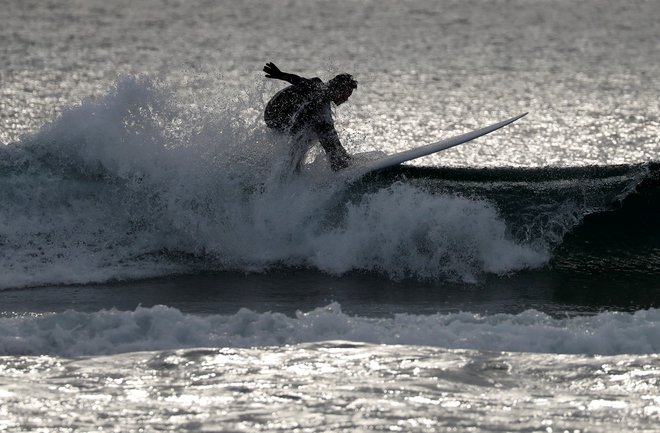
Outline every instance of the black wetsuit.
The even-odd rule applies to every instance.
[[[307,151],[316,138],[329,156],[331,168],[335,171],[346,167],[350,158],[340,141],[335,129],[327,87],[320,78],[314,78],[308,79],[296,76],[296,82],[277,93],[267,104],[264,114],[264,119],[267,126],[280,132],[292,135],[297,138],[292,151],[292,163],[295,169],[299,169]]]

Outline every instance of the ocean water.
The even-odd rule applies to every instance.
[[[0,411],[0,431],[111,431],[344,432],[381,431],[658,432],[660,423],[660,98],[659,1],[560,0],[366,0],[176,1],[6,1],[0,9]],[[286,173],[288,142],[269,133],[260,118],[264,104],[282,85],[263,78],[262,67],[268,60],[291,72],[328,79],[338,72],[352,72],[360,87],[334,114],[346,150],[365,159],[441,139],[529,111],[517,123],[480,139],[394,169],[347,182],[332,175],[322,152],[314,148],[299,176]]]

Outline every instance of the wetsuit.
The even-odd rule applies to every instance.
[[[292,163],[296,170],[300,169],[306,153],[317,138],[329,158],[332,170],[336,171],[347,166],[350,157],[341,144],[334,126],[331,109],[331,102],[326,84],[319,78],[306,78],[295,76],[295,79],[287,80],[294,83],[276,94],[267,104],[264,114],[264,119],[268,127],[283,133],[290,134],[296,138],[292,151]]]

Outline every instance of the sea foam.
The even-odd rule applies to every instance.
[[[478,350],[602,355],[655,353],[660,350],[660,310],[652,309],[631,313],[606,312],[591,316],[556,319],[532,309],[519,314],[480,315],[469,313],[422,315],[400,314],[390,318],[368,318],[343,314],[340,304],[334,303],[308,312],[299,312],[293,317],[278,313],[258,313],[244,308],[232,315],[190,315],[171,307],[159,306],[128,311],[106,310],[90,313],[71,311],[34,316],[0,318],[0,355],[33,355],[48,354],[69,356],[110,354],[139,351],[165,350],[196,347],[247,347],[270,346],[337,340],[383,344],[418,345]]]
[[[0,178],[0,256],[0,288],[56,284],[87,283],[210,270],[264,271],[276,267],[311,267],[336,275],[354,271],[375,271],[393,279],[408,278],[474,281],[483,273],[507,273],[544,264],[550,258],[546,247],[513,240],[506,222],[488,200],[435,192],[400,181],[377,188],[357,188],[336,179],[321,154],[297,177],[286,172],[289,144],[263,127],[257,105],[261,101],[233,99],[210,113],[182,106],[167,88],[144,77],[126,77],[105,96],[65,110],[59,118],[32,136],[3,149],[3,174]]]

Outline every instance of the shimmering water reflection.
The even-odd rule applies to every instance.
[[[660,142],[660,109],[658,102],[660,67],[657,39],[660,5],[657,1],[559,0],[532,2],[398,0],[318,2],[253,0],[242,2],[170,2],[151,0],[132,5],[91,0],[73,6],[54,2],[9,1],[3,9],[2,44],[6,60],[0,67],[0,143],[18,141],[23,133],[33,132],[85,98],[107,94],[119,74],[145,74],[162,79],[182,107],[199,106],[220,116],[225,105],[235,105],[236,115],[249,117],[261,129],[260,115],[266,100],[282,86],[264,79],[260,69],[265,61],[274,61],[291,72],[327,79],[340,70],[352,72],[361,84],[354,96],[337,111],[339,131],[350,153],[379,150],[389,153],[430,142],[526,112],[531,114],[516,126],[473,143],[415,162],[421,165],[492,166],[528,166],[638,163],[657,159]],[[188,117],[184,123],[194,129],[196,119]]]
[[[47,429],[61,432],[102,428],[113,431],[240,431],[363,432],[376,430],[418,432],[458,430],[517,431],[589,431],[595,424],[601,432],[617,432],[623,419],[628,431],[652,431],[660,420],[660,359],[657,355],[605,357],[484,352],[409,346],[385,346],[338,342],[257,349],[197,349],[168,352],[145,352],[93,358],[17,357],[3,358],[0,429]]]

